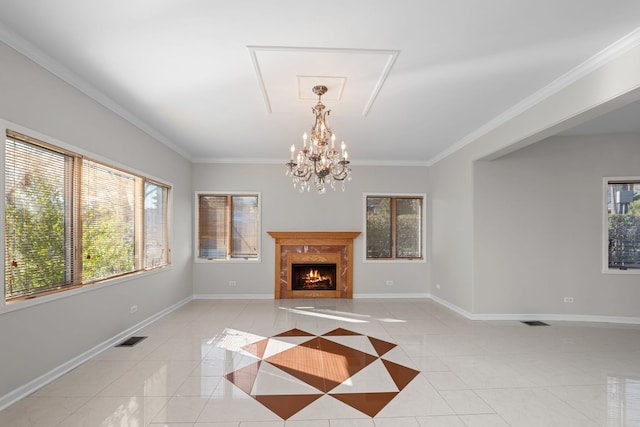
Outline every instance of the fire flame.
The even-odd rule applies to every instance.
[[[310,269],[306,276],[306,280],[309,282],[316,282],[324,280],[331,280],[332,277],[329,275],[321,275],[318,269]]]

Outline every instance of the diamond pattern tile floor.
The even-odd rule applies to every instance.
[[[297,329],[292,329],[246,345],[241,348],[260,360],[256,363],[229,373],[225,378],[285,420],[312,403],[325,393],[349,405],[372,418],[393,399],[420,372],[416,370],[379,358],[397,345],[341,328],[337,328],[319,336]],[[355,379],[367,385],[364,375],[356,375],[378,360],[382,362],[377,368],[383,367],[384,372],[395,386],[395,390],[381,392],[378,388],[356,392],[330,393],[337,387]],[[270,369],[274,379],[282,376],[274,372],[274,368],[316,389],[320,394],[299,393],[295,394],[274,394],[276,390],[282,390],[282,386],[266,387],[273,391],[267,394],[256,390],[255,385],[263,370]],[[278,342],[280,337],[305,337],[310,339],[297,345],[288,347],[266,358],[262,358],[271,341]],[[360,338],[368,341],[372,350],[378,354],[373,355],[330,339],[339,337]],[[355,388],[362,389],[361,384],[354,384]],[[381,369],[377,369],[376,377],[380,376]]]

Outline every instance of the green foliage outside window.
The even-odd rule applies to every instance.
[[[367,198],[367,205],[366,237],[367,251],[367,258],[390,258],[392,254],[391,251],[391,198]]]
[[[26,294],[39,289],[54,288],[65,284],[65,214],[64,195],[47,179],[38,170],[24,175],[18,184],[7,191],[5,207],[6,259],[5,279],[7,296]]]
[[[168,186],[149,182],[144,178],[55,148],[22,135],[16,140],[7,132],[5,147],[5,299],[23,297],[89,283],[168,264],[167,214]]]
[[[366,201],[366,253],[367,259],[422,259],[422,224],[423,218],[422,213],[423,197],[401,196],[397,197],[389,196],[367,196]]]
[[[113,210],[96,208],[84,210],[83,220],[95,224],[91,227],[83,228],[83,246],[82,275],[85,282],[118,275],[135,270],[133,231],[126,222],[117,220],[118,213]]]

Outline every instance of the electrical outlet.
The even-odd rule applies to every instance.
[[[574,298],[572,297],[564,297],[563,301],[565,302],[563,303],[574,303]]]
[[[236,281],[229,281],[228,284],[229,286],[234,287],[237,285]]]
[[[395,283],[391,280],[387,280],[386,283],[387,286],[393,286],[394,284]]]
[[[136,305],[132,305],[130,308],[130,314],[134,314],[133,313],[137,312],[138,308],[138,306]]]

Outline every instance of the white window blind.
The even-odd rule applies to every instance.
[[[170,187],[129,172],[104,164],[7,129],[5,148],[5,299],[24,298],[66,289],[169,264],[170,260],[168,211]]]
[[[20,296],[53,289],[73,283],[73,266],[68,260],[73,249],[71,207],[68,201],[72,190],[67,172],[72,161],[69,156],[38,146],[7,137],[5,147],[5,244],[6,248],[5,267],[5,295],[10,296]]]
[[[258,258],[259,236],[259,195],[198,194],[198,257],[205,259]]]
[[[135,233],[136,229],[134,203],[136,196],[136,183],[139,179],[132,175],[110,167],[85,159],[82,163],[82,199],[81,197],[83,281],[90,282],[131,272],[136,270]]]
[[[146,181],[144,191],[144,233],[145,251],[144,268],[147,269],[158,267],[169,263],[168,218],[167,216],[169,191],[168,187],[154,182]]]

